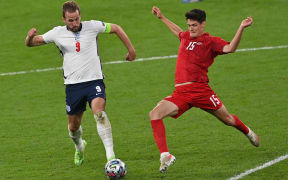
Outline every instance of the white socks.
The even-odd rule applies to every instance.
[[[114,150],[113,149],[113,145],[112,130],[110,122],[107,116],[106,112],[102,111],[95,114],[94,113],[94,117],[96,121],[97,129],[99,135],[102,141],[106,151],[106,154],[107,160],[110,160],[115,158]]]
[[[70,138],[73,140],[73,141],[75,145],[76,150],[79,151],[83,152],[84,148],[84,145],[82,139],[82,127],[80,126],[78,130],[74,131],[74,132],[69,130],[69,129],[68,127],[69,133]]]

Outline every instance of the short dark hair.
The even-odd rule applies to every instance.
[[[185,14],[185,16],[187,20],[190,19],[197,21],[201,24],[203,21],[206,21],[206,15],[205,11],[198,9],[194,9],[189,11]]]
[[[78,10],[78,11],[80,15],[80,9],[76,2],[72,1],[68,1],[63,4],[62,13],[64,14],[62,14],[65,19],[65,14],[67,11],[70,12],[74,12]]]

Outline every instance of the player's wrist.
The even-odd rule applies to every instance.
[[[166,17],[161,14],[162,15],[158,16],[158,19],[162,20],[165,19],[165,18]]]

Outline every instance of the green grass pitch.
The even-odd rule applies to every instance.
[[[112,124],[116,156],[126,163],[128,171],[125,179],[134,180],[169,179],[225,180],[288,153],[288,105],[288,69],[288,48],[241,52],[217,57],[214,64],[209,70],[210,84],[231,113],[235,113],[261,137],[261,147],[255,149],[244,135],[233,128],[225,126],[214,117],[198,109],[194,108],[176,120],[168,117],[165,121],[169,149],[176,157],[178,161],[164,174],[159,174],[159,153],[154,142],[148,114],[158,101],[172,93],[174,80],[175,58],[161,60],[115,64],[104,64],[103,68],[107,90],[107,113]],[[86,111],[83,121],[83,137],[88,143],[85,156],[85,163],[80,167],[75,167],[73,162],[74,148],[68,134],[65,110],[65,94],[61,70],[51,71],[0,77],[0,179],[62,179],[107,179],[104,174],[105,156],[104,148],[97,134],[95,122],[90,109]],[[94,19],[121,25],[129,36],[135,47],[138,58],[173,55],[177,54],[179,42],[174,36],[151,12],[152,5],[158,5],[163,13],[182,28],[186,29],[184,13],[193,8],[203,8],[207,13],[207,24],[206,29],[209,33],[230,41],[233,37],[243,18],[251,15],[254,19],[253,25],[245,30],[239,49],[272,46],[288,45],[287,0],[205,0],[199,3],[182,4],[180,0],[111,0],[107,1],[85,0],[78,0],[82,13],[82,20]],[[40,35],[58,25],[63,25],[61,18],[61,6],[64,0],[41,0],[37,1],[27,0],[18,0],[10,1],[0,0],[1,7],[0,16],[1,38],[0,49],[0,73],[26,71],[61,66],[63,60],[54,44],[33,48],[25,48],[24,41],[29,28],[36,27]],[[106,62],[125,59],[126,50],[116,35],[103,35],[99,37],[100,54],[102,62]],[[288,179],[288,159],[244,177],[245,180],[281,180]]]

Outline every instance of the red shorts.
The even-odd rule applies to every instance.
[[[211,89],[207,83],[201,83],[193,82],[195,83],[179,86],[177,86],[174,91],[172,95],[165,98],[163,99],[173,103],[178,106],[178,114],[172,117],[177,118],[192,107],[197,107],[202,109],[215,110],[219,109],[223,104],[212,89]]]

